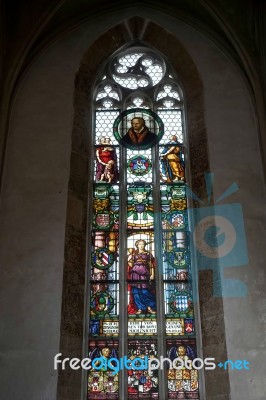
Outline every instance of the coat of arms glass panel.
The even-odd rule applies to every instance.
[[[96,84],[94,96],[95,105],[94,122],[94,168],[91,200],[93,213],[89,228],[89,266],[88,353],[90,358],[108,360],[126,356],[131,367],[115,373],[109,366],[97,368],[97,359],[88,374],[88,399],[194,399],[199,399],[198,370],[176,370],[167,365],[165,375],[157,371],[139,370],[133,368],[136,357],[142,358],[179,357],[193,360],[196,356],[192,270],[189,239],[189,218],[187,210],[186,179],[186,147],[184,143],[184,117],[183,96],[177,82],[174,72],[161,55],[144,46],[130,46],[125,50],[117,53],[106,65]]]

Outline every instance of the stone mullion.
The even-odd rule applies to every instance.
[[[126,175],[127,171],[126,166],[127,153],[126,149],[121,147],[120,158],[120,184],[119,186],[120,198],[119,235],[119,307],[119,357],[126,355],[128,354],[127,348],[128,332],[127,325],[128,327],[127,304],[127,276],[126,272],[127,258],[127,188]],[[127,399],[127,371],[125,368],[120,371],[119,380],[119,390],[120,398]]]

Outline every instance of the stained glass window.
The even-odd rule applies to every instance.
[[[175,359],[192,361],[196,356],[193,292],[186,190],[186,149],[184,143],[184,110],[183,97],[174,72],[161,55],[144,46],[130,47],[118,53],[105,65],[96,85],[94,95],[94,149],[93,210],[89,238],[90,254],[89,279],[90,284],[89,299],[88,353],[91,360],[97,359],[88,373],[88,399],[169,399],[199,399],[198,382],[198,370],[184,366],[176,369],[171,364]],[[147,360],[160,359],[160,356],[169,358],[169,362],[165,364],[166,371],[148,367]],[[120,372],[114,371],[117,359],[126,357],[128,368],[122,367]]]

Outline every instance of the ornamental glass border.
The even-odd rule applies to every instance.
[[[175,355],[192,360],[196,357],[194,313],[191,264],[185,176],[185,148],[183,143],[184,119],[183,98],[181,90],[175,81],[173,71],[161,55],[145,46],[133,46],[117,54],[108,61],[96,85],[94,96],[95,103],[93,210],[92,240],[90,265],[89,334],[88,354],[91,359],[100,358],[107,360],[128,354],[132,361],[137,357],[161,355],[165,357]],[[147,399],[159,399],[165,392],[167,399],[182,398],[199,399],[198,374],[184,371],[178,374],[169,369],[167,373],[167,388],[162,389],[163,372],[149,374],[145,371],[124,370],[113,377],[109,368],[99,370],[97,366],[88,373],[88,399]],[[118,127],[122,119],[131,114],[138,115],[132,119],[140,119],[139,114],[154,118],[158,125],[157,133],[159,140],[151,145],[122,145]],[[123,382],[126,377],[128,383],[126,388]]]

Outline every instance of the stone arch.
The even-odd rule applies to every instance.
[[[204,173],[209,171],[207,135],[204,121],[203,86],[201,78],[195,64],[185,48],[174,36],[155,23],[139,17],[133,17],[112,28],[97,39],[84,55],[76,76],[74,102],[74,119],[72,135],[72,142],[65,243],[65,252],[60,342],[60,351],[64,357],[82,357],[86,350],[86,329],[84,325],[86,309],[86,268],[88,253],[86,248],[88,211],[90,207],[90,183],[92,176],[92,100],[94,84],[99,71],[109,57],[128,43],[140,42],[155,49],[163,54],[175,70],[184,93],[187,112],[187,131],[190,165],[191,185],[192,189],[200,198],[205,197]],[[199,277],[199,290],[203,352],[204,357],[215,357],[213,344],[220,343],[217,353],[226,359],[226,348],[223,318],[223,306],[222,299],[212,297],[212,273],[204,270]],[[85,398],[85,391],[82,396],[82,372],[70,370],[59,371],[57,396],[58,400],[71,400]],[[211,375],[205,377],[207,395],[214,399],[220,395],[228,395],[229,391],[228,374],[224,372],[223,377],[219,376],[221,384],[217,386],[217,375],[213,370]],[[212,327],[214,319],[218,313],[219,319],[215,327]],[[87,388],[84,381],[83,388]],[[219,332],[219,337],[214,336]]]

